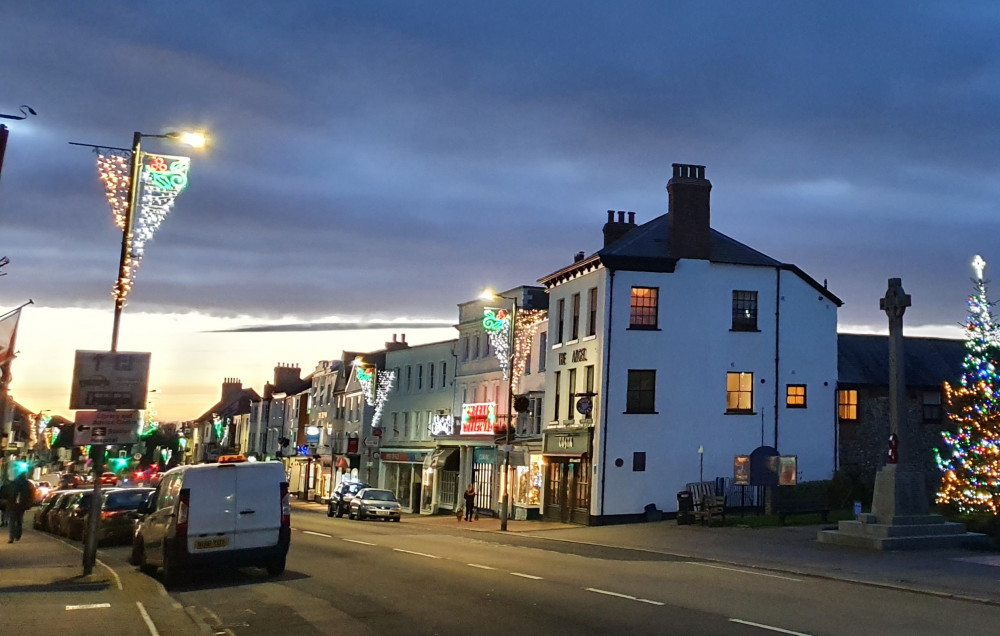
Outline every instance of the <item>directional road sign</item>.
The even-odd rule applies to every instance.
[[[127,352],[86,351],[77,350],[76,354],[70,400],[70,409],[145,409],[150,361],[150,353]]]
[[[77,446],[92,444],[130,444],[138,441],[138,433],[139,415],[138,411],[77,411],[75,419],[73,444]]]

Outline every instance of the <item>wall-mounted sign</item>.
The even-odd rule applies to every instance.
[[[589,396],[579,397],[576,404],[576,408],[579,413],[583,415],[588,415],[592,412],[593,408],[593,404],[592,400]]]
[[[493,435],[496,429],[496,403],[492,402],[482,403],[463,404],[460,434],[465,435]]]
[[[790,485],[796,485],[797,481],[797,456],[781,456],[778,458],[779,468],[778,472],[779,476],[779,485],[783,486]]]
[[[734,457],[734,485],[750,485],[750,455],[739,455]]]
[[[587,349],[583,348],[572,351],[572,360],[574,363],[587,361]]]
[[[429,431],[431,435],[454,435],[454,418],[450,415],[435,415],[429,425]]]

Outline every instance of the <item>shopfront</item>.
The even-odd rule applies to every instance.
[[[514,450],[510,456],[510,469],[512,478],[510,496],[512,508],[511,515],[515,520],[532,520],[541,518],[546,466],[543,454],[539,453],[532,453],[526,450]]]
[[[422,497],[423,481],[423,467],[425,459],[430,455],[430,450],[414,450],[390,449],[381,451],[380,456],[382,471],[380,487],[390,490],[395,494],[403,509],[409,512],[416,512],[419,508]]]
[[[560,521],[564,523],[589,524],[590,520],[592,428],[545,432],[543,442],[544,458],[547,463],[543,496],[544,509],[543,518],[548,521]]]

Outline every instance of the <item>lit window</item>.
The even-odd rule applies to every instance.
[[[786,390],[786,406],[789,408],[806,408],[806,385],[798,384],[788,384]]]
[[[857,420],[858,414],[857,415],[858,399],[857,390],[838,390],[838,415],[841,420]]]
[[[631,291],[630,312],[630,329],[657,329],[658,288],[638,287],[633,287]]]
[[[753,409],[753,373],[743,372],[727,372],[727,392],[726,413],[751,413]]]

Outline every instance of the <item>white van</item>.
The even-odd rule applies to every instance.
[[[138,512],[143,515],[136,528],[130,562],[147,570],[160,566],[163,570],[163,580],[168,585],[174,583],[189,565],[263,566],[274,577],[283,572],[290,543],[290,502],[284,468],[280,462],[224,461],[220,463],[182,466],[164,473],[157,489]]]

